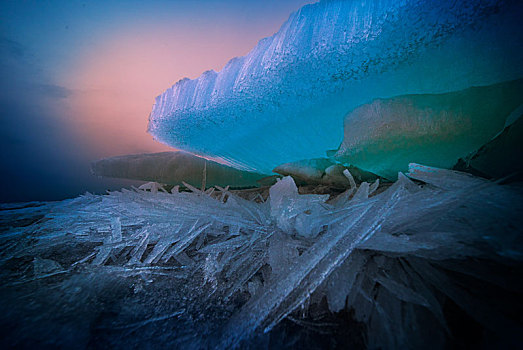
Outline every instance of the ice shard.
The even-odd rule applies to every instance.
[[[304,7],[292,14],[277,33],[260,41],[256,47],[245,56],[232,59],[220,72],[208,71],[195,80],[182,79],[158,97],[150,115],[149,131],[159,141],[194,153],[223,158],[235,167],[268,173],[278,165],[299,160],[325,157],[325,151],[336,150],[343,140],[343,117],[357,107],[375,100],[410,94],[438,94],[513,80],[523,77],[523,34],[521,18],[523,2],[515,0],[444,0],[440,1],[396,0],[371,1],[325,0]]]
[[[513,349],[523,344],[523,188],[520,177],[492,180],[450,169],[457,157],[480,147],[464,160],[466,167],[498,178],[521,168],[520,162],[523,60],[522,1],[513,0],[389,0],[361,1],[324,0],[296,11],[275,35],[262,41],[246,56],[231,60],[220,73],[209,71],[196,80],[183,79],[158,98],[150,117],[149,130],[157,139],[193,153],[225,160],[232,168],[183,152],[115,157],[95,162],[93,171],[100,175],[184,185],[189,191],[165,191],[157,182],[102,195],[89,194],[58,202],[0,204],[0,348],[140,348],[226,349],[237,348],[350,348],[395,349],[492,347]],[[285,176],[270,187],[231,191],[230,186],[251,186],[275,168]],[[292,177],[320,185],[305,195]],[[315,189],[330,187],[328,194],[316,194]],[[412,163],[424,161],[442,168]]]
[[[87,194],[67,201],[0,205],[0,306],[6,331],[0,341],[5,348],[41,345],[85,348],[97,343],[134,347],[201,349],[264,348],[268,342],[290,342],[300,337],[311,343],[308,348],[320,347],[317,336],[300,335],[297,330],[287,337],[280,336],[285,318],[323,332],[325,324],[321,319],[303,320],[315,309],[325,313],[351,310],[350,334],[367,340],[357,348],[421,348],[430,338],[431,348],[448,348],[452,341],[456,318],[448,309],[453,302],[474,325],[484,327],[474,335],[488,334],[486,341],[495,347],[516,348],[522,337],[521,311],[523,244],[521,239],[523,191],[520,183],[501,184],[461,172],[411,164],[407,175],[400,174],[397,181],[369,197],[369,184],[351,182],[351,192],[335,204],[324,195],[301,195],[291,177],[286,177],[271,187],[267,201],[248,201],[221,187],[207,193],[194,188],[193,192],[156,193],[137,189],[98,195]],[[344,332],[340,347],[351,343]],[[330,341],[337,334],[332,330],[327,332]]]

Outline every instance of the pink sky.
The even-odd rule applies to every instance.
[[[0,1],[0,49],[2,56],[2,101],[3,105],[2,143],[4,171],[1,178],[2,187],[0,201],[54,200],[72,197],[87,191],[102,193],[109,188],[118,189],[129,184],[123,181],[91,176],[90,164],[100,158],[127,154],[170,150],[168,146],[158,143],[146,132],[149,115],[156,97],[183,77],[195,78],[208,69],[220,70],[230,58],[245,54],[255,46],[257,41],[276,32],[293,11],[316,0],[175,0],[128,1],[112,0],[89,1]]]
[[[183,23],[135,28],[131,24],[123,27],[117,32],[103,38],[64,69],[60,84],[72,89],[73,93],[66,101],[70,120],[67,121],[81,146],[96,158],[125,154],[166,151],[170,148],[153,140],[152,136],[146,133],[148,117],[154,102],[154,98],[183,77],[196,78],[207,69],[221,70],[230,58],[246,54],[256,45],[257,41],[276,32],[296,6],[292,9],[281,11],[270,18],[258,19],[250,28],[245,26],[246,21],[241,21],[235,25],[235,21],[230,21],[230,25],[214,25],[202,26],[201,22],[192,26],[190,19]]]

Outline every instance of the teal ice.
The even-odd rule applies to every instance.
[[[515,80],[523,76],[523,34],[521,17],[523,5],[520,1],[482,0],[442,1],[395,0],[369,1],[335,0],[307,5],[291,15],[275,35],[261,40],[255,48],[244,57],[233,58],[220,72],[208,71],[195,80],[183,79],[158,96],[150,116],[149,131],[159,141],[190,152],[223,159],[236,168],[266,173],[281,164],[300,160],[325,157],[327,151],[336,151],[337,160],[388,176],[407,169],[408,162],[414,161],[429,165],[445,167],[487,142],[503,128],[505,118],[523,102],[520,85],[501,99],[513,99],[506,105],[477,116],[472,105],[477,101],[463,95],[448,118],[442,115],[445,107],[438,98],[395,99],[396,110],[407,109],[421,115],[406,116],[402,123],[400,114],[389,127],[394,137],[383,138],[383,129],[373,133],[381,125],[375,117],[354,121],[354,110],[364,105],[371,110],[378,99],[393,99],[399,96],[456,93],[477,86],[486,86]],[[448,127],[456,130],[445,146],[431,152],[433,141],[438,148]],[[468,105],[470,115],[457,119],[462,105]],[[403,135],[408,139],[403,145],[391,144]],[[431,108],[437,111],[433,121],[427,113]],[[419,103],[429,104],[420,109],[408,106]],[[365,146],[372,143],[374,147],[368,155]],[[368,143],[355,142],[362,134]],[[426,129],[437,124],[441,132]],[[408,122],[408,128],[393,129]],[[409,157],[413,150],[417,153],[414,159]],[[375,152],[377,148],[387,152]]]

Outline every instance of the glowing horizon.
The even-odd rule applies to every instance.
[[[262,38],[274,34],[294,10],[315,0],[264,1],[246,0],[220,1],[216,0],[176,1],[155,0],[150,2],[130,1],[96,1],[85,3],[73,1],[48,1],[4,2],[0,4],[0,36],[2,87],[0,99],[5,117],[1,140],[6,170],[0,180],[5,184],[0,201],[9,201],[61,199],[88,191],[104,191],[108,188],[119,188],[120,183],[94,177],[89,172],[90,163],[101,158],[126,154],[156,152],[173,149],[154,140],[147,132],[148,117],[157,96],[183,77],[195,78],[208,69],[220,70],[232,57],[244,55]]]
[[[59,78],[59,83],[73,91],[68,100],[68,106],[75,119],[70,123],[72,131],[78,136],[83,146],[89,148],[94,157],[103,157],[135,153],[159,152],[174,149],[156,141],[146,132],[148,120],[155,98],[182,78],[195,78],[207,70],[221,70],[230,59],[247,54],[260,39],[276,32],[284,21],[272,19],[264,28],[256,27],[252,32],[239,30],[238,26],[231,22],[218,26],[214,23],[207,24],[210,27],[193,26],[189,23],[182,23],[151,25],[141,28],[134,28],[127,23],[122,28],[93,46],[92,50],[70,63]]]

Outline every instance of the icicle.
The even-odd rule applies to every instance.
[[[162,239],[158,242],[156,244],[152,251],[147,257],[144,262],[146,264],[157,263],[158,261],[167,249],[173,244],[173,239],[169,236]]]
[[[60,273],[63,278],[45,280],[57,291],[68,290],[79,280],[93,278],[97,283],[82,283],[82,288],[94,288],[105,281],[137,284],[132,288],[148,296],[156,297],[155,280],[162,289],[167,279],[174,294],[187,289],[195,292],[179,302],[188,304],[191,309],[237,305],[224,300],[226,296],[247,298],[223,332],[222,347],[229,347],[261,330],[268,330],[302,305],[314,304],[326,296],[330,311],[340,311],[346,304],[354,310],[357,321],[364,323],[375,346],[388,347],[419,339],[414,327],[427,328],[426,319],[439,320],[430,324],[437,337],[447,329],[442,302],[448,297],[483,324],[490,322],[489,315],[500,325],[490,325],[490,329],[502,334],[517,333],[504,308],[515,304],[504,296],[495,301],[487,292],[492,288],[517,292],[519,283],[509,272],[521,262],[520,231],[516,228],[523,227],[523,194],[519,186],[506,186],[443,169],[417,168],[412,175],[430,185],[420,186],[400,172],[397,181],[384,191],[376,194],[379,183],[355,185],[328,203],[325,195],[300,195],[292,179],[284,178],[270,189],[270,196],[265,203],[246,201],[223,187],[212,198],[197,189],[172,195],[152,194],[143,190],[112,192],[108,195],[85,196],[67,201],[30,206],[0,206],[0,219],[6,226],[19,220],[33,224],[3,230],[0,242],[0,262],[9,264],[29,261],[28,269],[4,270],[5,285],[30,282],[33,271],[42,278]],[[471,287],[475,282],[486,287],[475,292],[462,288],[461,283]],[[172,258],[178,262],[169,267],[158,267]],[[44,256],[52,256],[56,263],[38,261]],[[453,279],[455,274],[463,278],[461,282]],[[72,266],[68,271],[58,266]],[[71,252],[67,257],[60,251]],[[471,267],[469,261],[479,263]],[[16,277],[27,272],[28,276]]]
[[[149,232],[144,232],[142,237],[131,253],[130,252],[131,257],[128,263],[129,264],[140,264],[141,262],[142,257],[146,250],[149,236]]]

